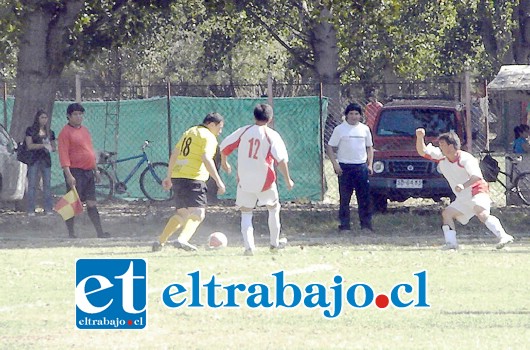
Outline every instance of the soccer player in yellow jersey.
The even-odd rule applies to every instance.
[[[207,189],[206,182],[210,175],[216,183],[218,188],[218,195],[224,194],[226,188],[219,175],[213,159],[217,150],[217,137],[222,131],[224,124],[224,118],[219,113],[209,113],[204,119],[202,124],[190,128],[181,136],[170,157],[167,176],[163,181],[162,185],[167,190],[173,188],[176,207],[176,212],[168,221],[158,241],[153,244],[152,251],[160,251],[171,235],[178,230],[182,229],[177,239],[176,247],[190,251],[198,249],[188,242],[204,218],[207,204]]]

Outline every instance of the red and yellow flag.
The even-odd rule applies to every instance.
[[[62,197],[59,200],[54,207],[54,210],[60,214],[65,221],[83,212],[83,206],[75,187],[71,190]]]

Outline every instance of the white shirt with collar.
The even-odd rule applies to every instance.
[[[367,162],[367,153],[366,148],[373,146],[372,136],[369,128],[367,125],[360,123],[352,125],[344,121],[334,129],[332,134],[328,142],[329,146],[338,148],[337,155],[337,160],[339,163],[352,164],[362,164]]]

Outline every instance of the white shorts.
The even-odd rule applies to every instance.
[[[255,208],[256,204],[259,206],[265,206],[263,205],[271,206],[275,205],[279,199],[276,183],[273,183],[270,189],[262,192],[248,192],[243,190],[238,186],[237,190],[236,199],[236,204],[238,207]]]
[[[458,197],[448,206],[458,211],[463,214],[456,217],[456,219],[463,225],[467,224],[471,218],[475,215],[474,207],[477,206],[484,208],[488,213],[490,212],[491,200],[489,194],[485,193],[478,193],[470,199],[465,197]]]

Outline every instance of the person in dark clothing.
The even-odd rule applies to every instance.
[[[334,170],[338,177],[340,202],[339,211],[339,231],[351,230],[350,221],[350,202],[354,189],[356,195],[361,229],[373,230],[372,223],[372,214],[370,206],[369,181],[368,175],[373,173],[372,167],[373,161],[373,144],[371,132],[368,126],[360,122],[362,115],[362,108],[359,104],[353,103],[347,106],[344,113],[346,118],[343,123],[335,127],[326,147],[328,156],[333,165]],[[334,148],[338,149],[335,156]]]
[[[39,109],[35,115],[33,124],[26,129],[25,135],[26,149],[31,152],[31,159],[28,165],[28,181],[27,210],[28,216],[34,216],[36,205],[36,194],[39,181],[39,176],[42,176],[43,206],[45,215],[53,215],[53,202],[50,184],[51,184],[51,158],[50,153],[56,151],[55,133],[49,127],[49,119],[47,113]]]

